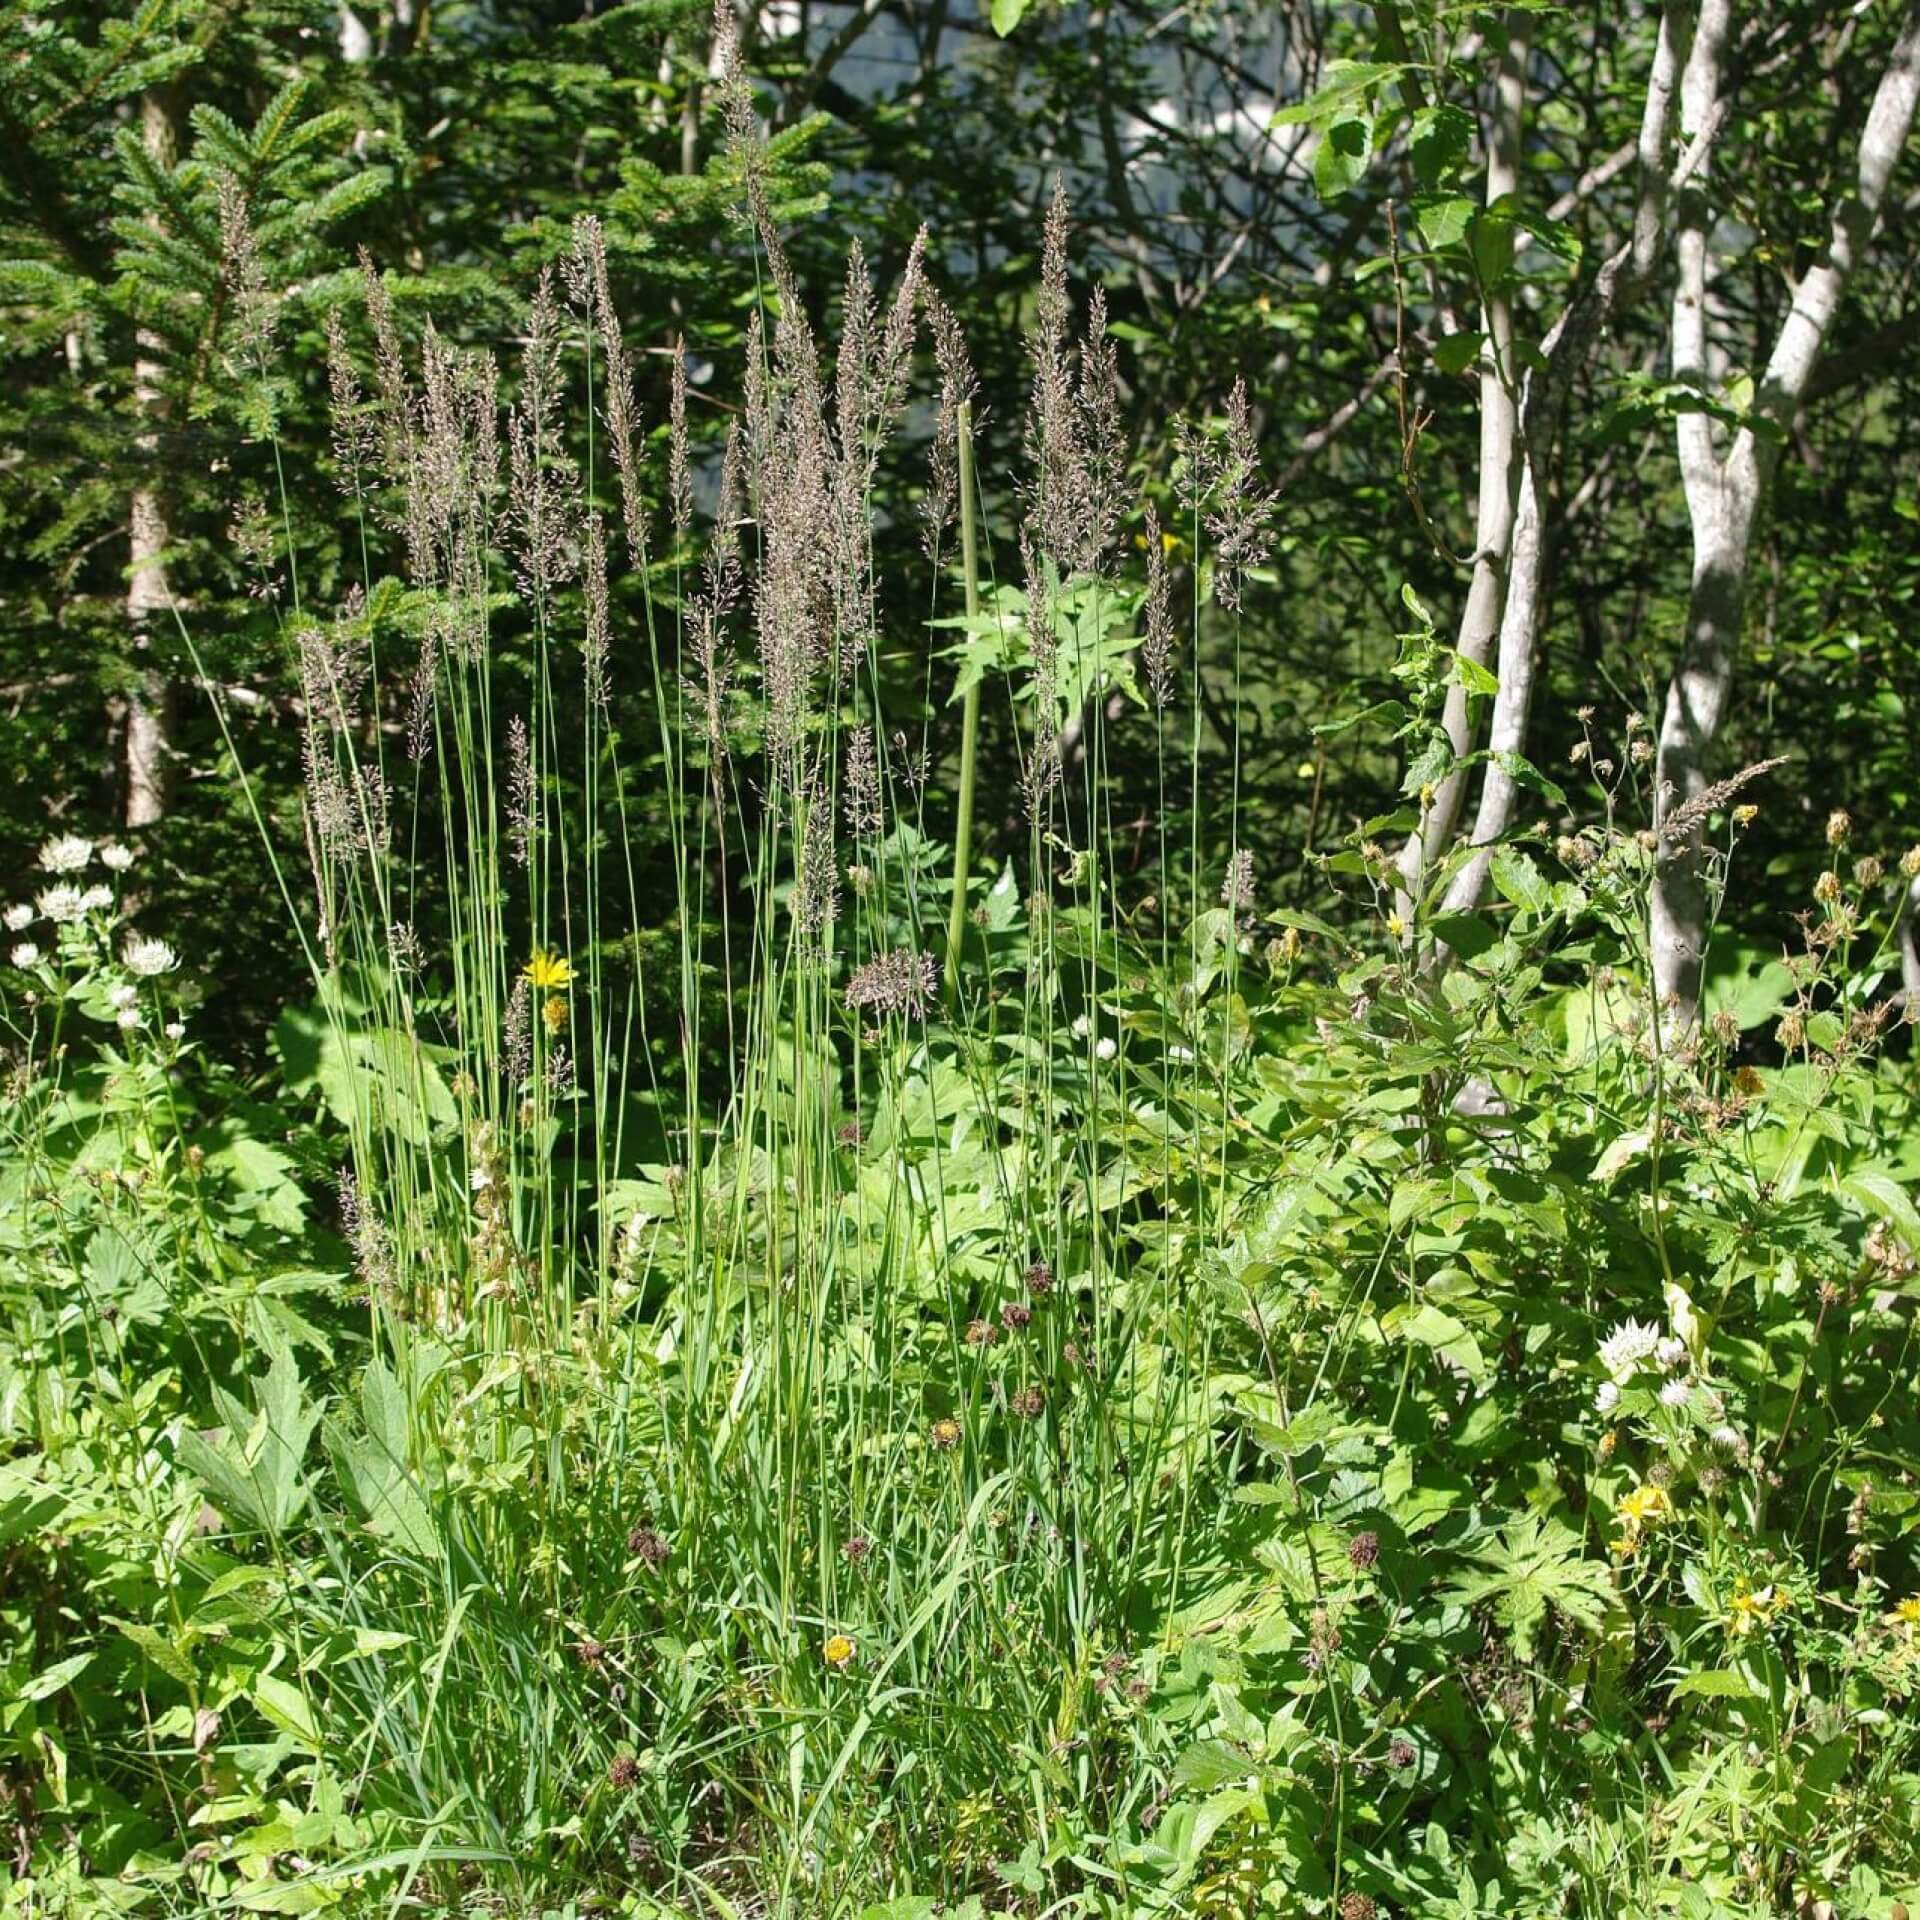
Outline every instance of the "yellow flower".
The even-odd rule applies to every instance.
[[[846,1634],[836,1633],[825,1639],[822,1651],[825,1664],[837,1670],[844,1669],[852,1663],[856,1650],[854,1641]]]
[[[564,988],[572,983],[574,976],[570,961],[563,955],[536,947],[523,975],[535,989],[551,990]]]
[[[546,999],[542,1007],[542,1017],[549,1033],[556,1037],[566,1028],[568,1017],[568,1005],[564,998],[556,994]]]
[[[1406,925],[1402,916],[1396,911],[1391,911],[1386,916],[1385,925],[1389,936],[1396,940],[1404,939],[1406,931]]]
[[[1779,1618],[1792,1605],[1789,1596],[1771,1584],[1753,1593],[1745,1579],[1741,1577],[1729,1602],[1726,1622],[1727,1632],[1736,1637],[1743,1637]]]
[[[1674,1510],[1671,1498],[1664,1488],[1648,1484],[1632,1489],[1617,1501],[1614,1516],[1621,1530],[1612,1543],[1612,1551],[1624,1558],[1636,1551],[1647,1528],[1671,1518]]]
[[[1906,1637],[1910,1643],[1920,1636],[1920,1597],[1909,1597],[1896,1604],[1889,1618],[1891,1623],[1904,1627]]]
[[[1656,1523],[1671,1517],[1673,1510],[1672,1498],[1664,1488],[1649,1484],[1637,1487],[1623,1496],[1616,1504],[1616,1515],[1629,1524],[1642,1526]]]

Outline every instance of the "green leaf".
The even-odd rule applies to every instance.
[[[1456,1575],[1446,1589],[1449,1598],[1468,1607],[1492,1601],[1496,1618],[1512,1635],[1515,1651],[1523,1661],[1533,1657],[1538,1628],[1549,1610],[1573,1624],[1598,1634],[1616,1600],[1608,1567],[1582,1557],[1580,1536],[1557,1520],[1528,1514],[1501,1531],[1495,1544],[1470,1556],[1479,1571]]]
[[[20,1689],[18,1697],[27,1702],[40,1702],[61,1691],[93,1662],[95,1654],[89,1651],[66,1658],[37,1674]]]
[[[1427,923],[1429,929],[1439,941],[1464,960],[1471,961],[1487,951],[1498,942],[1500,935],[1485,919],[1472,912],[1434,915]]]
[[[1920,1212],[1900,1182],[1885,1167],[1871,1166],[1854,1171],[1840,1181],[1841,1190],[1896,1227],[1910,1250],[1920,1254]]]
[[[1427,246],[1437,251],[1456,246],[1474,224],[1477,209],[1473,200],[1458,194],[1424,194],[1414,196],[1415,221]]]
[[[155,1666],[184,1687],[191,1689],[195,1683],[194,1669],[186,1654],[168,1637],[150,1625],[119,1619],[110,1618],[108,1623],[143,1652]]]
[[[249,1690],[250,1697],[266,1718],[311,1751],[318,1752],[321,1747],[321,1732],[306,1698],[298,1688],[275,1674],[261,1674],[256,1677]]]
[[[1750,1699],[1762,1697],[1744,1674],[1728,1670],[1701,1670],[1686,1675],[1672,1688],[1671,1697],[1676,1699],[1684,1697],[1735,1698]]]
[[[1389,1331],[1431,1349],[1455,1366],[1477,1385],[1483,1385],[1490,1376],[1485,1358],[1474,1335],[1463,1322],[1430,1303],[1425,1303],[1396,1321],[1391,1314]]]
[[[1432,358],[1437,368],[1447,375],[1459,375],[1477,362],[1485,342],[1485,334],[1477,330],[1462,330],[1442,337],[1433,347]]]
[[[1329,62],[1321,85],[1307,99],[1275,112],[1268,125],[1275,128],[1294,125],[1324,125],[1348,102],[1364,96],[1379,86],[1397,79],[1406,69],[1398,63],[1370,63],[1339,59]]]
[[[1313,171],[1316,188],[1323,200],[1333,201],[1357,185],[1365,175],[1372,152],[1373,130],[1371,116],[1351,111],[1330,122],[1323,129],[1314,154]]]
[[[1651,1143],[1651,1132],[1646,1129],[1636,1129],[1621,1134],[1608,1145],[1594,1166],[1592,1178],[1599,1185],[1609,1185],[1630,1162],[1646,1151]]]
[[[1482,664],[1457,651],[1450,653],[1454,680],[1469,694],[1492,697],[1497,695],[1499,688],[1498,678]]]
[[[1499,749],[1491,752],[1489,758],[1518,782],[1538,792],[1554,806],[1565,805],[1565,792],[1522,755],[1508,749]]]
[[[301,1377],[290,1347],[278,1346],[266,1375],[255,1383],[258,1417],[248,1424],[245,1409],[217,1386],[214,1395],[228,1417],[229,1434],[221,1445],[192,1430],[184,1434],[178,1445],[179,1463],[203,1485],[223,1512],[274,1532],[284,1530],[305,1506],[308,1493],[301,1478],[302,1462],[320,1411],[304,1401]],[[249,1427],[244,1446],[239,1439],[242,1427]]]
[[[992,0],[990,12],[991,23],[996,34],[1004,39],[1015,31],[1029,10],[1032,0]]]
[[[1707,1023],[1720,1012],[1730,1013],[1743,1032],[1770,1022],[1796,992],[1793,976],[1777,956],[1758,946],[1716,941],[1712,949],[1711,969],[1703,985],[1701,1015]]]
[[[1412,163],[1420,185],[1430,190],[1443,186],[1469,152],[1473,134],[1473,118],[1463,109],[1448,103],[1420,108],[1413,116],[1409,142]]]
[[[325,1440],[338,1476],[372,1531],[425,1558],[438,1558],[443,1548],[429,1505],[409,1466],[409,1421],[405,1394],[394,1374],[379,1360],[367,1366],[361,1381],[362,1434],[330,1423]]]
[[[1175,1766],[1170,1784],[1174,1791],[1194,1791],[1210,1793],[1231,1781],[1244,1781],[1255,1769],[1247,1755],[1221,1740],[1211,1739],[1195,1743],[1182,1753]]]
[[[1551,887],[1531,858],[1526,853],[1505,847],[1496,847],[1491,858],[1491,872],[1494,884],[1503,897],[1515,905],[1536,914],[1546,911],[1551,901]]]

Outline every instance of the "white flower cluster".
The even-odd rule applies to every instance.
[[[129,971],[140,978],[153,978],[173,970],[179,963],[177,954],[164,940],[132,934],[128,939],[123,950],[123,961]]]
[[[95,851],[93,841],[79,835],[61,835],[44,842],[38,853],[38,865],[46,872],[57,875],[70,875],[84,871],[91,861]]]
[[[117,842],[96,843],[82,835],[66,834],[49,839],[40,846],[37,858],[39,867],[49,874],[65,877],[83,872],[96,857],[105,868],[114,873],[124,873],[134,865],[135,855],[131,849]]]
[[[110,887],[98,884],[83,889],[64,882],[46,889],[37,896],[35,904],[40,915],[57,925],[77,924],[90,913],[110,909],[114,902]]]
[[[1620,1402],[1621,1390],[1650,1366],[1669,1376],[1658,1389],[1659,1403],[1674,1411],[1688,1406],[1693,1396],[1693,1384],[1685,1375],[1690,1357],[1686,1341],[1670,1332],[1631,1319],[1618,1325],[1601,1343],[1597,1354],[1608,1377],[1596,1392],[1596,1409],[1603,1415],[1611,1414]]]
[[[1611,1383],[1619,1386],[1628,1383],[1658,1351],[1662,1337],[1659,1326],[1630,1319],[1617,1327],[1600,1344],[1599,1357]]]

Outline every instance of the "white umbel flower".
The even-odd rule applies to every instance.
[[[118,1012],[137,1005],[139,989],[131,983],[124,982],[116,984],[108,990],[108,998],[110,1005]]]
[[[109,871],[123,874],[133,866],[135,859],[134,851],[116,841],[102,844],[98,850],[98,858]]]
[[[94,849],[92,841],[80,835],[62,835],[46,841],[39,850],[38,863],[48,874],[67,875],[83,871],[92,859]]]
[[[35,916],[33,907],[25,903],[18,903],[7,908],[4,917],[4,924],[7,931],[14,932],[24,931],[32,922]]]
[[[1610,1377],[1617,1383],[1624,1384],[1654,1355],[1661,1339],[1658,1325],[1643,1324],[1631,1319],[1617,1327],[1600,1345],[1599,1358]]]
[[[121,1031],[132,1031],[137,1029],[143,1024],[143,1016],[137,1007],[129,1006],[120,1010],[116,1016],[116,1022]]]
[[[1677,1378],[1669,1380],[1662,1385],[1658,1396],[1662,1405],[1672,1409],[1684,1408],[1689,1402],[1692,1389],[1686,1380]]]
[[[135,935],[128,939],[123,954],[123,962],[131,972],[142,978],[153,978],[170,971],[178,965],[178,957],[168,943],[156,938]]]
[[[1112,1060],[1117,1054],[1117,1044],[1111,1036],[1102,1036],[1095,1044],[1094,1050],[1096,1058],[1102,1061]]]
[[[36,904],[41,915],[56,924],[73,924],[83,919],[88,909],[85,896],[80,889],[66,884],[60,884],[47,889],[37,896]]]
[[[1621,1396],[1619,1387],[1610,1380],[1602,1383],[1595,1393],[1595,1409],[1603,1416],[1609,1415],[1617,1408]]]
[[[23,970],[30,969],[39,963],[42,951],[36,943],[28,941],[15,944],[11,951],[10,958],[12,966]]]
[[[84,912],[106,911],[113,906],[114,899],[111,887],[97,883],[85,889],[81,896],[81,905]]]
[[[1668,1371],[1675,1371],[1684,1365],[1688,1357],[1687,1343],[1678,1337],[1670,1335],[1661,1339],[1656,1350],[1656,1356],[1662,1368]]]

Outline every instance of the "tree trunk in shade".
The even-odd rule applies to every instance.
[[[126,722],[124,821],[129,828],[145,827],[159,821],[166,812],[173,756],[174,691],[166,672],[153,661],[154,632],[171,616],[172,600],[165,559],[172,533],[164,487],[158,428],[164,403],[160,341],[143,329],[137,336],[133,396],[144,429],[135,440],[144,468],[134,485],[129,504],[130,560],[126,604],[136,668]],[[178,144],[174,105],[165,89],[149,89],[141,99],[141,131],[146,152],[157,165],[171,168]]]

